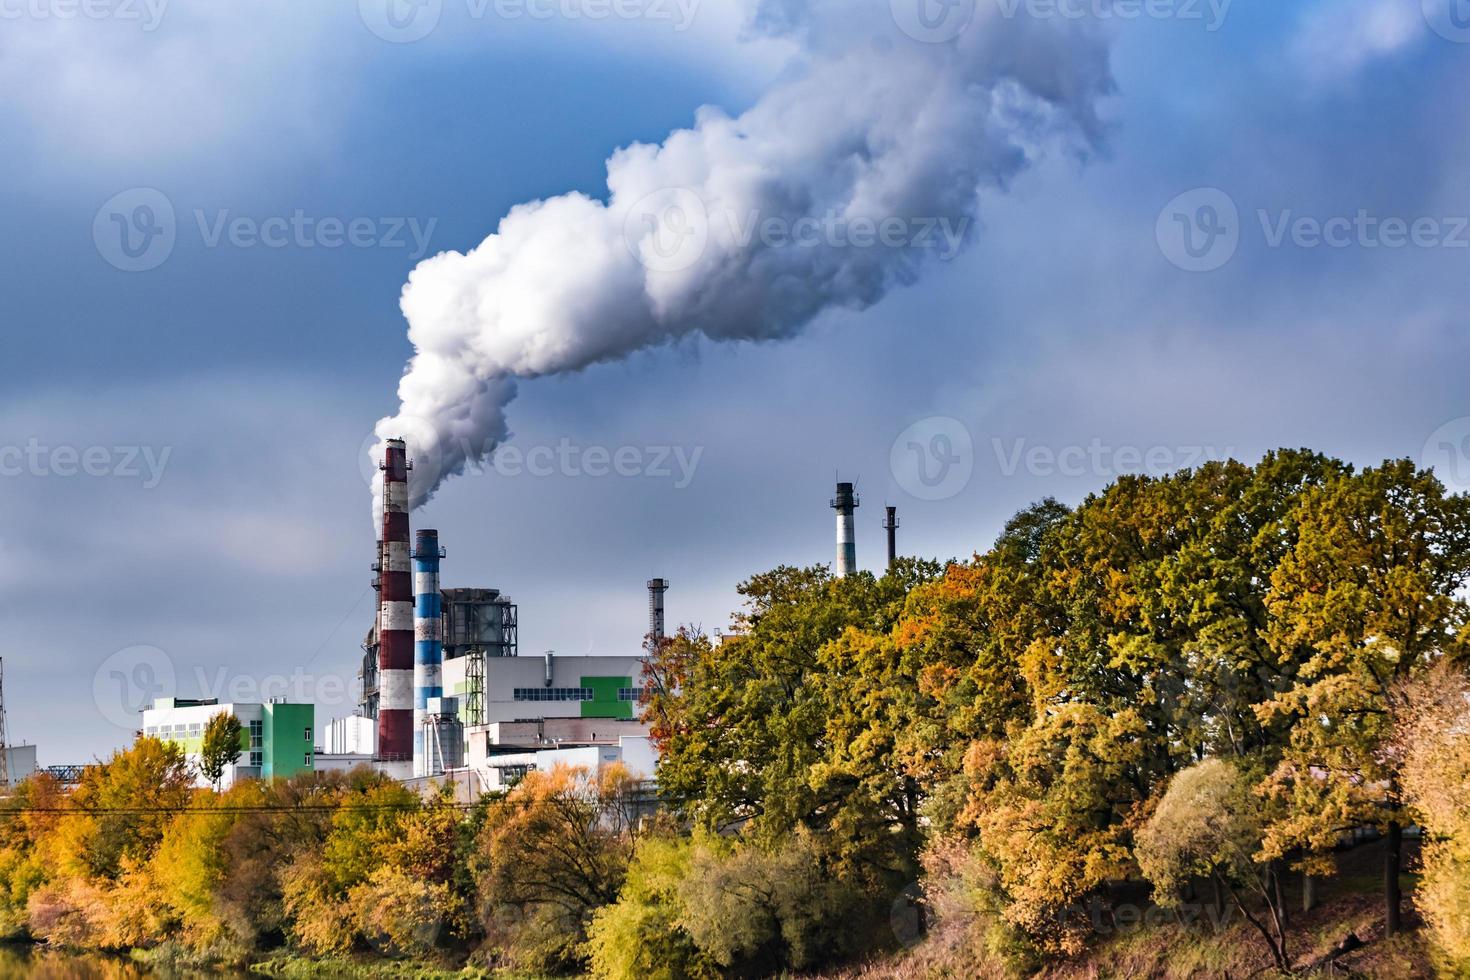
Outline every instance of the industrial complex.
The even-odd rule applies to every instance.
[[[520,655],[518,606],[495,587],[443,588],[440,565],[449,557],[436,529],[410,529],[408,475],[412,466],[403,440],[389,439],[379,466],[382,473],[382,517],[372,569],[378,611],[362,643],[357,710],[349,717],[317,720],[314,706],[277,699],[261,703],[228,703],[215,699],[158,698],[142,711],[139,733],[179,744],[197,774],[206,726],[216,714],[229,713],[241,722],[240,756],[225,768],[217,786],[224,789],[241,779],[290,777],[299,773],[368,766],[423,789],[449,782],[470,798],[509,787],[528,771],[566,764],[595,771],[617,763],[651,784],[658,759],[638,707],[645,698],[645,655],[597,656]],[[854,483],[839,482],[830,506],[836,511],[835,576],[844,577],[857,571],[855,514],[860,502]],[[647,581],[648,628],[640,646],[645,649],[665,637],[665,597],[672,584],[660,576]],[[13,783],[36,770],[36,746],[6,745],[0,728],[4,780]],[[885,508],[889,566],[896,560],[896,510]],[[62,782],[74,782],[79,767],[54,767]]]

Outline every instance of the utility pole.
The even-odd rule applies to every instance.
[[[11,786],[11,777],[9,763],[9,750],[4,701],[3,682],[3,658],[0,658],[0,785],[7,791]]]

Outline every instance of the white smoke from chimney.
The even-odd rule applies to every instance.
[[[757,29],[795,41],[800,51],[786,75],[749,110],[735,118],[709,106],[698,111],[694,128],[676,131],[660,145],[635,144],[615,152],[607,164],[607,202],[574,193],[515,207],[490,237],[466,254],[447,252],[421,262],[411,274],[400,301],[415,351],[399,387],[400,413],[377,423],[378,437],[405,437],[415,464],[410,487],[411,506],[425,504],[444,479],[487,457],[508,435],[505,411],[520,379],[573,371],[699,333],[714,340],[764,340],[791,337],[828,307],[865,308],[957,246],[978,213],[982,192],[1000,189],[1053,143],[1085,151],[1101,138],[1096,104],[1112,90],[1108,40],[1097,22],[1001,13],[1004,6],[961,1],[935,9],[968,12],[968,24],[947,42],[920,41],[928,28],[901,9],[933,0],[854,5],[850,0],[814,0],[798,13],[790,0],[763,0],[751,21]]]

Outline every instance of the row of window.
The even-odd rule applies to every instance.
[[[591,688],[515,688],[513,694],[514,701],[593,701],[593,693]]]
[[[173,725],[152,726],[145,728],[145,734],[166,739],[170,738],[197,737],[202,735],[202,729],[201,724],[195,723],[187,725],[181,723]]]
[[[592,688],[580,687],[578,688],[514,688],[513,699],[520,702],[535,701],[580,701],[589,702],[595,700]],[[645,688],[621,688],[618,692],[618,700],[635,702],[643,700]]]

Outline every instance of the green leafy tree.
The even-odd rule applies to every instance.
[[[1261,806],[1248,779],[1236,768],[1220,759],[1208,759],[1176,775],[1152,816],[1137,836],[1136,859],[1162,905],[1175,905],[1193,878],[1213,879],[1230,897],[1237,909],[1261,935],[1278,970],[1291,973],[1283,908],[1269,866],[1259,861],[1265,822]],[[1262,915],[1251,909],[1257,901],[1266,909]]]
[[[238,718],[227,712],[219,712],[211,717],[204,728],[199,766],[201,774],[217,789],[227,767],[234,764],[240,756],[243,728]]]
[[[717,980],[722,975],[714,959],[698,947],[684,924],[686,910],[680,891],[692,872],[694,852],[707,838],[678,837],[659,834],[640,839],[616,902],[598,909],[589,930],[588,948],[592,975],[613,980]]]
[[[1448,496],[1437,479],[1405,460],[1355,474],[1345,473],[1305,493],[1300,505],[1298,540],[1272,575],[1270,640],[1276,652],[1301,664],[1290,684],[1255,710],[1264,723],[1287,728],[1281,757],[1266,788],[1283,809],[1267,829],[1266,850],[1273,858],[1304,851],[1308,870],[1331,871],[1324,858],[1345,830],[1364,825],[1377,825],[1386,835],[1384,879],[1386,928],[1391,935],[1400,928],[1402,799],[1398,757],[1390,739],[1407,706],[1399,686],[1442,659],[1462,657],[1470,609],[1460,592],[1470,578],[1470,498]]]

